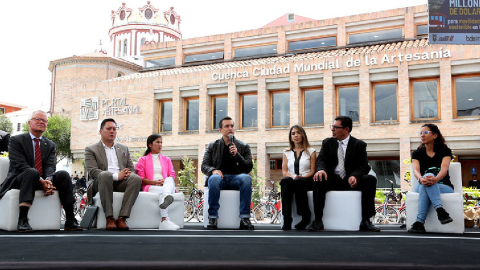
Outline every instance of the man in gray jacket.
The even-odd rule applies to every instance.
[[[209,189],[209,194],[208,201],[209,205],[208,214],[209,222],[206,229],[217,229],[217,224],[220,194],[220,190],[240,190],[240,217],[241,219],[239,229],[248,230],[253,230],[254,228],[250,221],[250,207],[252,188],[251,177],[247,174],[253,169],[252,156],[249,145],[237,139],[233,136],[235,130],[234,121],[228,116],[221,119],[219,123],[219,130],[223,137],[210,143],[207,148],[202,163],[201,170],[208,178],[205,184]]]

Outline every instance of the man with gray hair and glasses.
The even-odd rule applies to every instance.
[[[83,230],[75,218],[73,210],[75,200],[72,191],[70,176],[68,172],[64,171],[56,171],[55,157],[56,149],[55,143],[41,135],[46,131],[48,120],[45,111],[38,110],[33,112],[31,117],[28,122],[29,128],[29,132],[11,137],[9,148],[9,157],[10,161],[8,174],[0,189],[0,199],[11,189],[19,189],[19,216],[17,228],[17,232],[31,232],[33,230],[29,223],[28,216],[29,209],[34,202],[36,190],[43,190],[45,196],[51,196],[57,191],[66,214],[65,230]]]

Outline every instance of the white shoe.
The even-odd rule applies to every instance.
[[[159,229],[162,230],[177,230],[181,228],[170,220],[166,220],[162,222],[161,222],[159,226]]]
[[[172,195],[168,194],[169,195],[164,196],[163,200],[161,204],[158,206],[162,209],[165,209],[170,205],[173,203],[174,199]]]

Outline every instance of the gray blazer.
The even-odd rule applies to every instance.
[[[93,183],[100,173],[108,170],[108,162],[105,150],[102,141],[98,142],[85,148],[85,164],[89,179],[88,186],[87,196],[89,205],[93,204],[93,198],[98,191]],[[132,160],[131,161],[129,150],[127,146],[115,142],[115,147],[119,165],[120,170],[127,168],[135,175],[135,169]]]

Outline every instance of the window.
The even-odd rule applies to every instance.
[[[373,158],[369,158],[369,162],[371,169],[375,172],[377,180],[376,188],[391,188],[391,184],[385,179],[392,180],[394,184],[394,188],[400,188],[401,184],[400,169],[400,164],[399,157],[377,157]]]
[[[163,58],[150,60],[146,60],[145,63],[147,68],[150,67],[159,67],[174,66],[175,64],[175,57],[169,57],[167,58]]]
[[[323,89],[313,89],[309,90],[305,90],[303,93],[303,126],[314,125],[322,125],[324,122],[324,116],[323,99],[324,101],[323,93]]]
[[[172,104],[173,104],[171,100],[164,100],[166,101],[161,101],[159,104],[159,117],[160,121],[159,126],[159,132],[167,132],[172,131]]]
[[[411,107],[413,108],[413,120],[426,119],[438,119],[438,83],[438,79],[425,79],[412,81],[412,85],[411,90],[414,93],[410,95],[413,96]]]
[[[387,83],[378,83],[373,85],[373,95],[374,99],[373,106],[373,110],[374,122],[389,121],[398,121],[397,98],[397,82],[389,82]]]
[[[242,95],[240,100],[241,104],[240,107],[242,111],[241,112],[241,117],[240,128],[253,128],[257,127],[258,122],[257,119],[257,100],[258,96],[255,94],[245,94],[247,95]]]
[[[0,115],[6,114],[5,113],[5,108],[1,107],[0,108]]]
[[[122,43],[120,40],[118,43],[118,52],[117,57],[120,57],[121,55],[121,51]]]
[[[417,36],[427,36],[428,34],[428,26],[427,24],[423,24],[421,25],[417,25]]]
[[[208,61],[217,60],[222,60],[223,58],[223,52],[213,52],[211,53],[199,54],[189,55],[185,56],[185,63],[192,62]]]
[[[127,54],[127,41],[125,38],[124,43],[123,57],[124,56],[128,55]]]
[[[342,115],[351,117],[353,122],[359,122],[359,86],[341,86],[337,88],[337,115]]]
[[[272,55],[277,54],[277,44],[272,44],[274,45],[270,45],[251,47],[235,49],[235,58],[247,57],[252,56],[257,56]]]
[[[290,122],[290,100],[288,91],[283,91],[279,92],[272,92],[270,97],[271,107],[271,126],[274,127],[289,126]]]
[[[188,131],[195,131],[199,129],[199,100],[200,99],[197,98],[193,99],[185,99],[185,119],[185,130]]]
[[[145,45],[146,39],[147,38],[142,38],[141,41],[141,45]]]
[[[384,30],[376,31],[371,31],[362,33],[352,34],[349,35],[349,44],[353,44],[370,42],[381,41],[398,39],[403,38],[402,28],[397,28],[393,29]]]
[[[470,75],[466,76],[460,76],[454,78],[454,98],[455,110],[454,108],[455,116],[453,117],[465,117],[476,116],[480,115],[480,75]]]
[[[332,46],[336,46],[336,37],[325,37],[327,38],[322,38],[306,40],[296,41],[292,41],[288,43],[288,49],[289,51],[300,50],[317,48],[324,47]]]
[[[212,124],[213,130],[218,129],[219,127],[219,120],[228,115],[228,97],[226,96],[219,96],[215,97],[212,97],[212,119],[213,123]]]
[[[17,132],[21,131],[21,123],[17,123]]]

